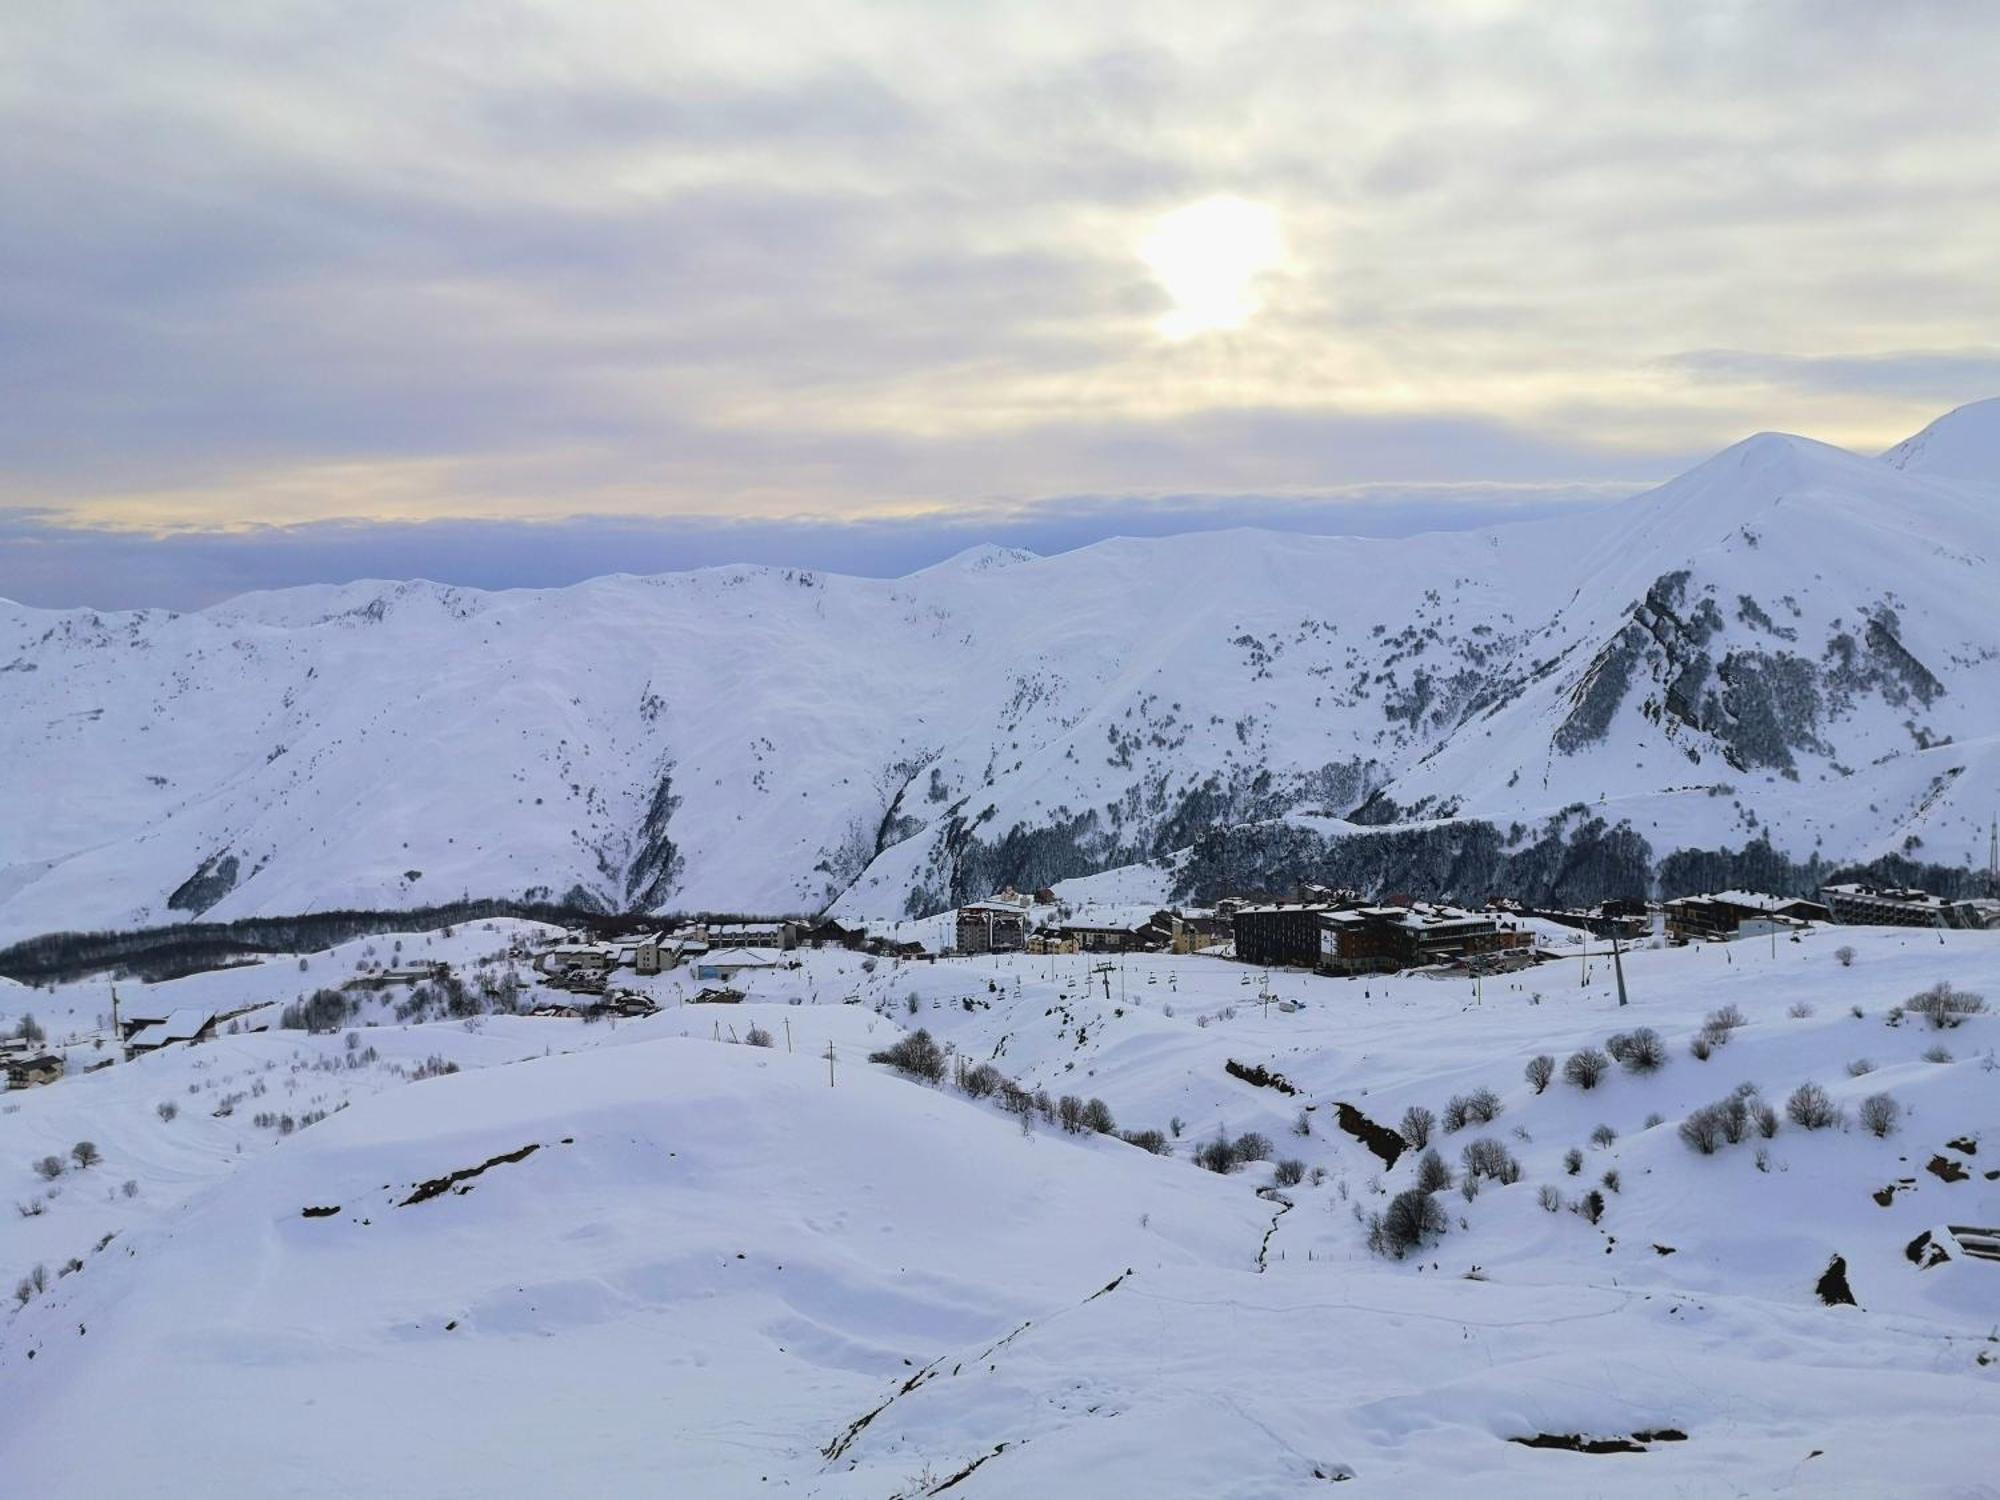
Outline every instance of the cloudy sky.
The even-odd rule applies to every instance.
[[[387,573],[497,586],[745,559],[896,573],[985,538],[1053,550],[1105,535],[1237,524],[1391,533],[1537,513],[1626,493],[1761,427],[1879,449],[1953,405],[2000,392],[2000,6],[1844,1],[1741,3],[958,4],[943,0],[695,4],[27,0],[0,14],[0,594],[40,604],[197,604],[250,586]]]

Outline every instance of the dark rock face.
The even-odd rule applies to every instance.
[[[625,891],[628,906],[650,910],[665,904],[680,877],[684,861],[669,833],[670,824],[682,801],[674,791],[671,763],[661,774],[638,833],[637,850],[625,872]]]

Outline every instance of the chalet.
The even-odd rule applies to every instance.
[[[801,939],[804,945],[817,949],[837,948],[859,950],[867,938],[866,928],[848,926],[829,918],[822,918],[805,929]]]
[[[603,974],[616,966],[617,956],[615,948],[607,944],[576,942],[564,942],[542,950],[535,955],[532,967],[544,976],[562,974]]]
[[[1116,953],[1145,951],[1159,944],[1151,926],[1135,927],[1127,924],[1107,923],[1072,922],[1061,924],[1057,931],[1074,945],[1066,951],[1086,953]]]
[[[1351,975],[1372,972],[1389,972],[1532,948],[1533,937],[1494,912],[1473,912],[1454,907],[1420,903],[1340,908],[1323,913],[1320,919],[1320,953],[1317,966],[1322,973]]]
[[[695,978],[701,981],[728,981],[740,974],[775,970],[786,965],[782,950],[770,948],[728,948],[710,951],[694,962]]]
[[[1844,884],[1821,887],[1821,894],[1834,922],[1853,925],[1878,925],[1979,930],[1993,925],[2000,906],[1992,902],[1969,900],[1948,900],[1917,889],[1885,887],[1863,884]]]
[[[1790,898],[1745,891],[1727,891],[1719,893],[1684,896],[1664,903],[1666,931],[1670,941],[1680,945],[1694,941],[1726,941],[1744,937],[1763,936],[1776,930],[1794,928],[1806,922],[1831,920],[1827,905],[1802,898]]]
[[[64,1060],[58,1056],[48,1054],[9,1060],[5,1067],[10,1089],[20,1089],[52,1083],[63,1076],[65,1069]]]
[[[1321,903],[1276,903],[1242,906],[1234,912],[1233,925],[1237,957],[1248,963],[1270,966],[1317,967],[1321,957],[1321,917],[1335,908]]]
[[[1026,907],[1009,900],[995,899],[959,907],[956,918],[955,949],[960,954],[1019,952],[1025,950],[1027,931]]]
[[[1051,926],[1036,927],[1028,936],[1025,945],[1025,952],[1035,955],[1065,955],[1079,952],[1076,941],[1065,929]]]
[[[161,1020],[136,1027],[125,1038],[125,1048],[128,1060],[175,1043],[195,1044],[209,1040],[214,1036],[218,1017],[213,1008],[183,1007],[175,1010]]]

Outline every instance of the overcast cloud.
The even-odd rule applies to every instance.
[[[1623,492],[1762,427],[1879,449],[1953,404],[2000,392],[2000,9],[1949,3],[1210,5],[687,4],[91,3],[6,6],[0,42],[0,594],[47,603],[197,603],[233,588],[380,571],[492,584],[561,582],[627,556],[670,567],[740,557],[895,573],[985,537],[1051,549],[1109,534],[1235,523],[1416,531]],[[1272,207],[1286,250],[1244,326],[1172,343],[1139,244],[1163,213],[1220,194]]]

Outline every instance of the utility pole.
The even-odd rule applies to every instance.
[[[792,1035],[788,1016],[783,1021],[787,1042],[787,1049],[789,1055],[794,1051]]]
[[[828,1043],[825,1056],[829,1066],[829,1088],[834,1087],[835,1046],[831,1038]]]
[[[1622,967],[1622,953],[1617,926],[1613,925],[1612,931],[1613,955],[1619,1006],[1623,1007],[1629,1004]]]

